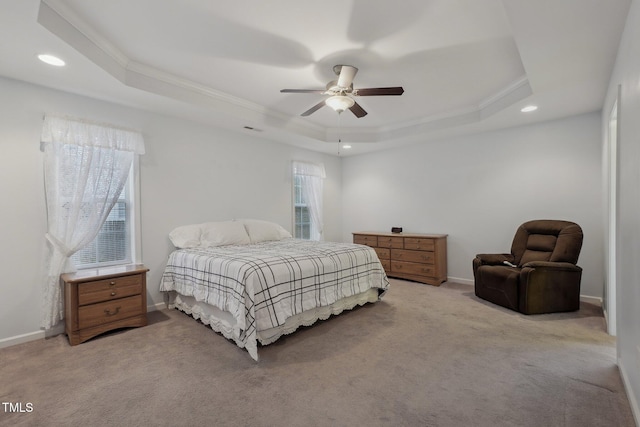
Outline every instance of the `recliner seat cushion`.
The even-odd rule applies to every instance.
[[[517,311],[519,302],[518,287],[520,269],[499,265],[484,265],[477,268],[475,280],[476,285],[475,289],[476,295],[500,305]]]

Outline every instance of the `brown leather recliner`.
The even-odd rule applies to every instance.
[[[521,224],[514,237],[510,254],[478,254],[473,261],[476,296],[496,304],[527,314],[536,314],[579,310],[580,304],[580,285],[582,270],[577,263],[583,240],[582,228],[573,222],[557,220],[534,220]]]

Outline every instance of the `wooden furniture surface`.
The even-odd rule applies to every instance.
[[[150,270],[143,265],[129,265],[107,268],[85,270],[74,273],[61,274],[61,281],[64,288],[65,310],[65,330],[71,345],[76,345],[105,332],[124,327],[138,327],[147,325],[146,308],[146,273]]]
[[[374,248],[388,276],[411,280],[437,286],[447,280],[447,234],[396,233],[374,232],[354,232],[353,237],[353,243],[366,245]]]

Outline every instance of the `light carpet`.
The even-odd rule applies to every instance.
[[[635,426],[634,421],[615,361],[615,338],[607,335],[600,307],[584,303],[576,313],[524,316],[476,298],[472,287],[448,282],[439,287],[392,279],[390,289],[380,302],[363,306],[300,330],[271,345],[259,348],[260,362],[254,362],[245,351],[182,312],[167,310],[149,313],[149,326],[104,335],[72,348],[64,335],[0,349],[0,400],[32,406],[31,412],[5,412],[0,406],[0,424],[15,426],[482,426]]]

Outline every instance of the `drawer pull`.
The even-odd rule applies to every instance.
[[[107,316],[113,316],[119,313],[119,312],[121,308],[119,305],[118,308],[117,306],[114,312],[113,311],[112,313],[110,309],[105,309],[104,311]]]
[[[117,283],[115,281],[111,281],[110,284],[110,286],[113,286]]]
[[[110,295],[112,296],[115,296],[116,294],[115,290],[113,293],[112,291]]]

